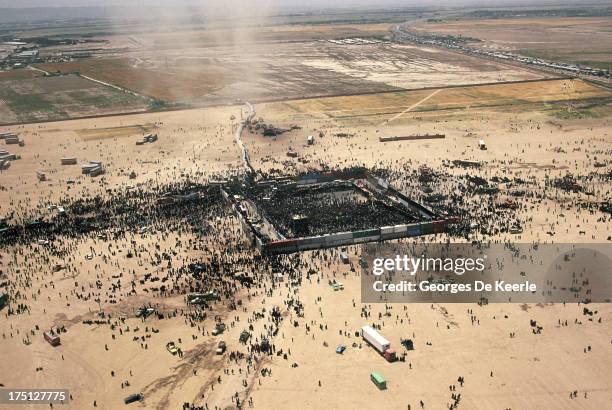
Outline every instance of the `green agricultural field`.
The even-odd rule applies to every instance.
[[[57,76],[0,80],[0,123],[27,122],[76,118],[95,115],[101,115],[135,111],[145,111],[148,105],[147,101],[140,97],[111,88],[74,75]]]

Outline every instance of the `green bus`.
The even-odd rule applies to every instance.
[[[371,374],[371,379],[374,384],[381,390],[387,389],[386,388],[386,381],[379,373],[373,372]]]

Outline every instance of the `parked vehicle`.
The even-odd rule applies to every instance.
[[[345,252],[343,252],[340,254],[340,258],[343,264],[349,264],[349,257],[347,253]]]
[[[359,265],[363,268],[368,268],[368,263],[366,259],[362,256],[360,256],[359,259]]]
[[[381,390],[387,389],[386,388],[386,381],[380,374],[376,372],[372,372],[371,375],[371,379],[374,384]]]
[[[46,330],[43,334],[44,339],[50,344],[53,346],[57,346],[61,344],[59,335],[55,333],[51,330],[47,331]]]
[[[216,327],[215,328],[212,333],[212,335],[216,336],[224,332],[226,328],[226,325],[222,323],[217,323]]]
[[[242,343],[246,343],[250,337],[250,333],[248,331],[244,330],[245,331],[242,331],[240,335],[239,340]]]
[[[401,339],[401,344],[408,350],[414,350],[414,345],[412,340],[410,339]]]
[[[167,343],[166,348],[172,355],[176,355],[178,353],[178,349],[174,342],[173,343],[172,341]]]
[[[192,293],[187,295],[186,298],[187,303],[196,305],[199,304],[205,304],[206,302],[220,300],[218,293],[213,291],[209,291],[204,293]],[[198,272],[198,264],[193,264],[189,268],[194,272]]]
[[[216,350],[216,354],[218,355],[222,355],[225,351],[227,347],[226,344],[226,342],[222,341],[220,341]]]
[[[338,354],[344,354],[342,353],[346,350],[346,346],[344,345],[339,345],[338,347],[337,345],[336,352]]]
[[[139,308],[136,312],[136,317],[140,317],[145,318],[152,314],[154,311],[154,309],[153,308],[141,307],[143,308]]]
[[[377,332],[376,330],[369,326],[363,326],[361,333],[362,337],[382,355],[384,356],[387,361],[392,362],[396,360],[396,355],[395,351],[391,347],[390,342]]]
[[[145,398],[144,397],[142,393],[135,393],[137,394],[132,394],[124,398],[124,402],[126,405],[134,402],[141,401]]]

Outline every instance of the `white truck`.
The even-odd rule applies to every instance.
[[[361,333],[362,337],[382,355],[384,356],[386,360],[390,362],[395,361],[396,357],[395,351],[391,347],[390,342],[381,335],[374,329],[370,326],[363,326],[361,329]]]
[[[479,145],[479,149],[482,150],[486,150],[487,148],[485,141],[482,139],[480,139],[478,145]]]

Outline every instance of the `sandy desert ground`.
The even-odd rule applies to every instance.
[[[213,230],[203,241],[185,233],[146,231],[113,241],[97,237],[64,241],[65,254],[47,256],[39,244],[2,250],[2,269],[7,280],[20,281],[30,312],[5,317],[0,325],[3,350],[11,355],[0,363],[3,385],[70,388],[74,401],[62,408],[120,408],[125,395],[139,390],[146,396],[141,408],[179,408],[185,401],[213,408],[235,408],[234,394],[255,408],[420,408],[442,408],[452,402],[451,395],[461,393],[461,407],[473,409],[508,408],[607,408],[612,400],[609,323],[612,313],[608,305],[590,306],[598,312],[591,318],[583,315],[582,306],[507,304],[488,305],[446,304],[381,305],[360,303],[359,276],[337,260],[337,250],[303,253],[299,258],[304,272],[311,267],[314,273],[297,288],[286,279],[272,284],[272,274],[252,289],[241,289],[235,296],[243,305],[233,312],[218,304],[204,321],[190,323],[185,314],[188,309],[181,295],[157,296],[150,281],[138,282],[148,274],[163,277],[169,268],[153,263],[160,252],[173,252],[175,264],[205,258],[220,251],[238,255],[240,251],[219,248],[219,243],[244,243],[236,221],[227,210],[211,223]],[[552,113],[569,109],[566,103],[606,98],[609,92],[583,83],[561,82],[528,83],[505,91],[493,88],[449,89],[295,101],[255,105],[256,116],[279,127],[297,124],[303,128],[271,138],[252,132],[243,136],[256,167],[299,171],[324,163],[333,166],[352,164],[441,168],[448,160],[467,159],[487,162],[477,174],[542,179],[571,172],[579,176],[593,170],[594,159],[610,164],[610,108],[600,104],[590,118],[558,119]],[[215,178],[215,172],[240,169],[240,153],[232,134],[247,108],[236,106],[14,126],[6,129],[20,133],[27,145],[16,149],[22,158],[0,174],[3,190],[0,212],[22,214],[40,204],[60,203],[96,193],[113,196],[113,190],[190,178],[197,182]],[[609,181],[589,185],[596,198],[580,193],[557,193],[542,200],[526,199],[520,214],[525,227],[521,236],[501,235],[496,239],[526,242],[607,242],[611,231],[609,214],[578,209],[574,203],[603,199],[610,191]],[[254,334],[264,333],[271,307],[283,307],[283,321],[272,343],[289,357],[269,356],[248,367],[244,361],[213,354],[218,340],[226,340],[230,351],[245,351],[237,336],[250,323]],[[382,333],[397,347],[401,337],[413,337],[416,350],[408,352],[407,362],[387,363],[353,333],[371,320],[382,325]],[[104,177],[95,179],[80,175],[80,166],[59,166],[60,157],[103,161],[108,171]],[[379,143],[378,136],[430,132],[446,133],[445,140]],[[67,327],[60,347],[50,347],[37,330],[51,325]],[[148,317],[145,322],[135,317],[135,309],[149,302],[169,318]],[[388,389],[380,392],[369,380],[370,371],[379,371],[388,379]],[[161,139],[154,145],[135,146],[135,140],[146,132],[156,132]],[[293,296],[304,302],[303,316],[283,306]],[[222,336],[211,336],[216,314],[229,326]],[[136,292],[110,286],[129,276],[136,281]],[[170,355],[164,347],[172,339],[185,352],[182,358]],[[304,164],[284,156],[289,146],[311,162]],[[336,292],[327,284],[332,278],[344,282],[345,291]],[[543,334],[532,334],[529,320],[536,320],[544,329]],[[73,270],[53,272],[52,267],[59,262],[74,266]],[[36,182],[35,170],[45,170],[50,181]],[[476,146],[478,139],[485,138],[490,149],[481,152]],[[334,353],[335,346],[342,343],[349,347],[343,355]],[[352,263],[356,263],[359,247],[349,247]],[[307,147],[305,137],[315,133],[316,144]],[[138,257],[127,258],[127,249],[136,249]],[[99,294],[99,301],[83,296],[88,293]],[[127,178],[133,169],[137,179]],[[364,309],[373,319],[363,318]]]
[[[519,187],[523,192],[512,215],[522,226],[522,233],[480,231],[465,240],[517,243],[611,243],[612,222],[608,205],[612,190],[612,92],[608,87],[435,49],[388,43],[388,24],[286,24],[260,28],[254,43],[250,33],[219,31],[140,32],[140,26],[109,36],[107,26],[91,27],[93,39],[107,38],[91,59],[44,64],[42,70],[82,73],[136,92],[130,99],[105,105],[105,114],[147,108],[151,98],[171,105],[176,110],[67,120],[97,111],[82,89],[126,97],[124,92],[78,77],[79,88],[69,84],[51,96],[45,88],[53,82],[68,82],[76,76],[45,77],[31,69],[0,76],[0,84],[38,84],[50,106],[72,103],[64,112],[32,109],[27,123],[0,127],[0,132],[17,132],[25,146],[0,144],[0,149],[20,156],[0,172],[0,217],[25,223],[57,216],[59,205],[76,214],[86,234],[53,235],[38,241],[0,243],[0,288],[11,295],[11,304],[0,311],[0,383],[7,388],[67,388],[73,397],[60,409],[120,409],[127,394],[142,392],[144,400],[129,407],[152,409],[347,409],[443,409],[459,400],[459,409],[602,409],[612,407],[612,310],[609,304],[590,304],[591,316],[579,304],[362,304],[358,262],[362,247],[348,246],[350,265],[340,263],[338,248],[271,258],[261,256],[247,241],[236,216],[208,184],[220,180],[241,184],[245,175],[236,133],[254,103],[254,119],[241,135],[255,169],[267,177],[360,165],[389,172],[389,180],[420,203],[428,199],[416,182],[423,165],[452,182],[464,177],[483,178],[500,191],[493,196],[475,195],[469,198],[478,227],[496,223],[487,207],[497,199],[512,197]],[[530,24],[482,20],[468,29],[465,21],[423,24],[420,29],[484,38],[486,46],[532,49],[520,35]],[[562,26],[572,26],[572,49],[597,26],[599,48],[606,41],[608,20],[538,21],[539,30],[524,33],[545,40]],[[377,324],[405,361],[387,362],[355,334],[365,324]],[[185,295],[208,285],[224,296],[205,310],[186,304]],[[168,193],[203,188],[196,204],[161,204]],[[380,142],[380,136],[444,133],[444,139]],[[94,178],[81,173],[82,164],[100,160],[107,173]],[[54,348],[43,339],[43,330],[62,328],[60,345]],[[19,121],[9,103],[0,100],[0,122]],[[30,35],[83,34],[83,28],[29,31]],[[433,187],[441,192],[467,196],[468,188],[448,183]],[[575,191],[556,188],[551,183],[567,176],[581,186]],[[274,137],[265,137],[255,124],[265,124],[288,130]],[[369,379],[373,370],[385,376],[389,388],[381,392]],[[113,211],[108,228],[95,225],[95,215]],[[400,241],[447,242],[448,234]],[[273,347],[273,355],[254,351],[265,337]],[[455,159],[481,162],[479,169],[454,166]],[[135,145],[146,133],[158,134],[158,142]],[[198,278],[190,268],[199,262],[211,268]],[[145,319],[136,316],[138,309],[149,306],[156,312]],[[405,351],[399,339],[412,338],[415,350]],[[182,352],[173,356],[165,347],[172,340]],[[211,334],[220,321],[228,326],[220,336]],[[220,340],[228,344],[224,355],[214,354]],[[328,283],[341,280],[345,289],[336,292]],[[77,165],[60,165],[64,157],[76,157]],[[238,340],[243,330],[252,334],[247,344]],[[37,181],[36,171],[45,172],[47,181]],[[348,347],[342,355],[334,351],[341,343]],[[487,150],[478,149],[479,139],[486,140]],[[199,107],[180,110],[182,102]],[[532,320],[543,329],[534,334]],[[254,279],[248,286],[237,277]],[[88,101],[79,111],[78,98]]]

